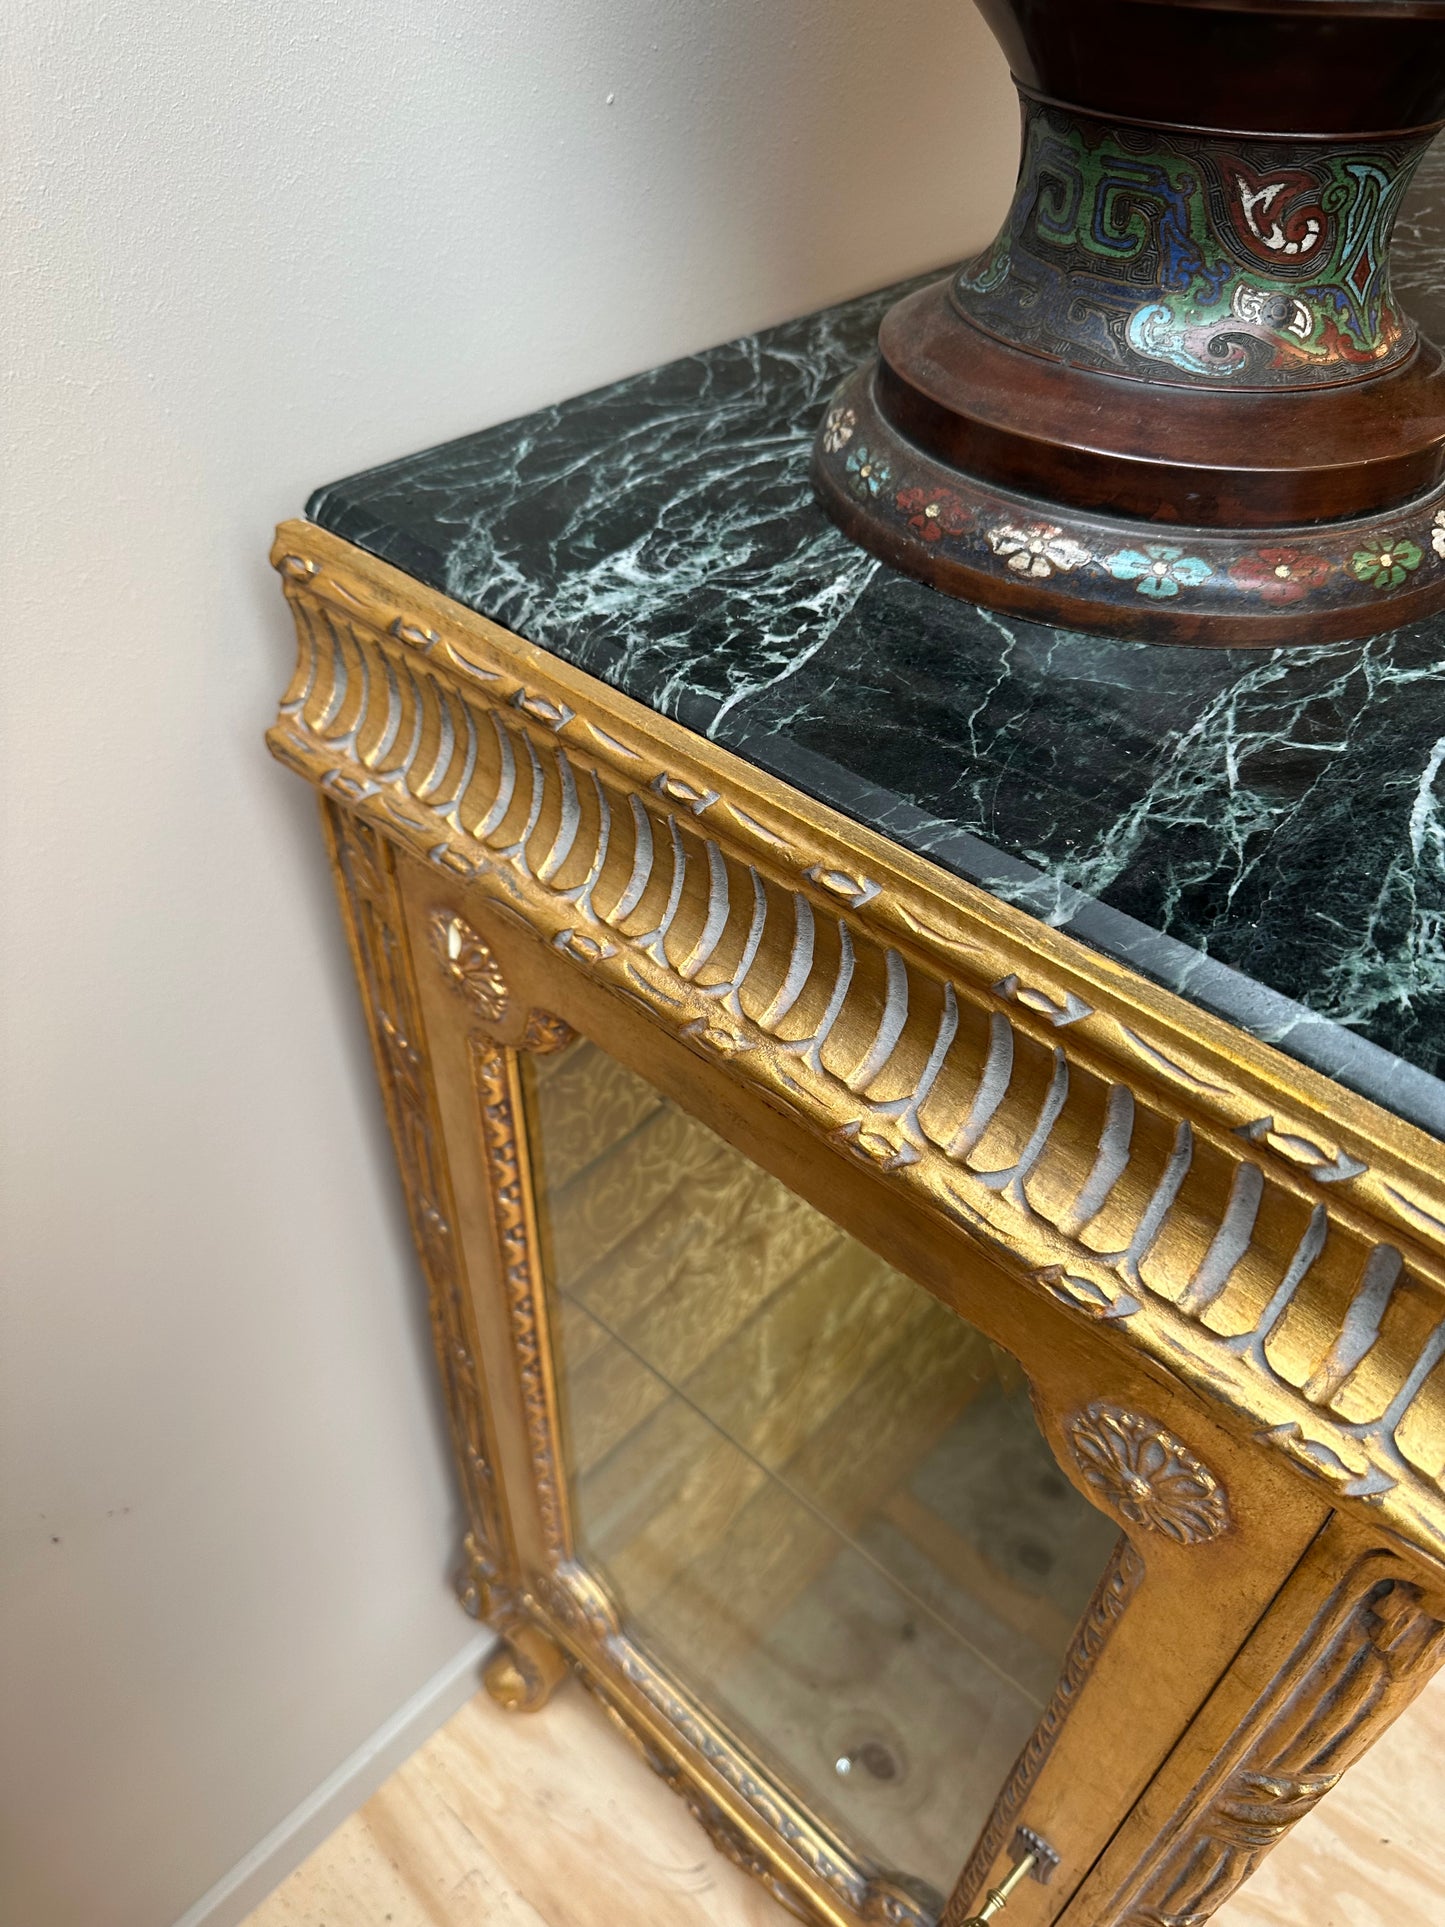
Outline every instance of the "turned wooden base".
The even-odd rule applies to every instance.
[[[876,363],[853,374],[835,395],[815,451],[815,479],[825,507],[851,538],[896,568],[954,595],[1040,622],[1158,642],[1266,648],[1365,637],[1417,619],[1445,606],[1445,484],[1439,484],[1404,508],[1313,526],[1236,528],[1191,526],[1076,510],[1058,502],[997,488],[927,454],[897,431],[880,406]]]

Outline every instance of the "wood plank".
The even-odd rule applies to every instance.
[[[604,1927],[636,1919],[654,1927],[786,1927],[793,1918],[715,1851],[677,1797],[656,1780],[580,1690],[570,1685],[539,1716],[509,1717],[478,1694],[252,1914],[245,1927]],[[1445,1681],[1442,1676],[1318,1810],[1267,1859],[1252,1882],[1214,1918],[1220,1927],[1434,1927],[1445,1917],[1445,1867],[1437,1844],[1445,1798]]]
[[[1437,1927],[1445,1917],[1445,1860],[1441,1846],[1445,1804],[1445,1675],[1441,1675],[1312,1814],[1264,1860],[1255,1876],[1215,1917],[1216,1927]]]
[[[507,1715],[480,1693],[403,1766],[251,1915],[246,1927],[554,1927],[614,1927],[634,1920],[655,1927],[779,1927],[793,1919],[756,1884],[716,1852],[681,1800],[660,1783],[577,1685],[570,1683],[539,1716]]]

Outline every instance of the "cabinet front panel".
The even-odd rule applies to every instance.
[[[1020,1827],[1044,1837],[1059,1859],[1046,1885],[1027,1879],[1008,1903],[1018,1927],[1055,1923],[1323,1524],[1325,1511],[1278,1462],[1224,1432],[1175,1382],[1131,1357],[1106,1319],[1089,1327],[1001,1268],[1009,1255],[906,1203],[839,1131],[820,1138],[627,999],[604,990],[565,950],[538,942],[492,887],[471,888],[403,859],[397,908],[417,970],[421,1056],[434,1080],[511,1550],[488,1596],[516,1662],[502,1684],[519,1703],[536,1704],[568,1658],[730,1853],[830,1927],[965,1919],[1018,1859]]]

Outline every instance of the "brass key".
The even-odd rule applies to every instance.
[[[989,1891],[981,1912],[962,1923],[962,1927],[984,1927],[1005,1909],[1012,1894],[1024,1879],[1032,1875],[1046,1884],[1059,1862],[1059,1855],[1039,1836],[1022,1827],[1015,1838],[1015,1847],[1023,1849],[1022,1856],[999,1886]]]

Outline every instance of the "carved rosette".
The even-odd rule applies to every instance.
[[[492,950],[463,918],[442,908],[433,914],[430,924],[431,940],[447,977],[464,995],[485,1020],[493,1023],[504,1015],[508,1002],[507,986],[499,964]]]
[[[1213,1540],[1229,1528],[1230,1516],[1224,1491],[1210,1470],[1155,1419],[1097,1401],[1071,1420],[1067,1429],[1070,1447],[1085,1481],[1103,1507],[1129,1525],[1137,1525],[1183,1546]]]

